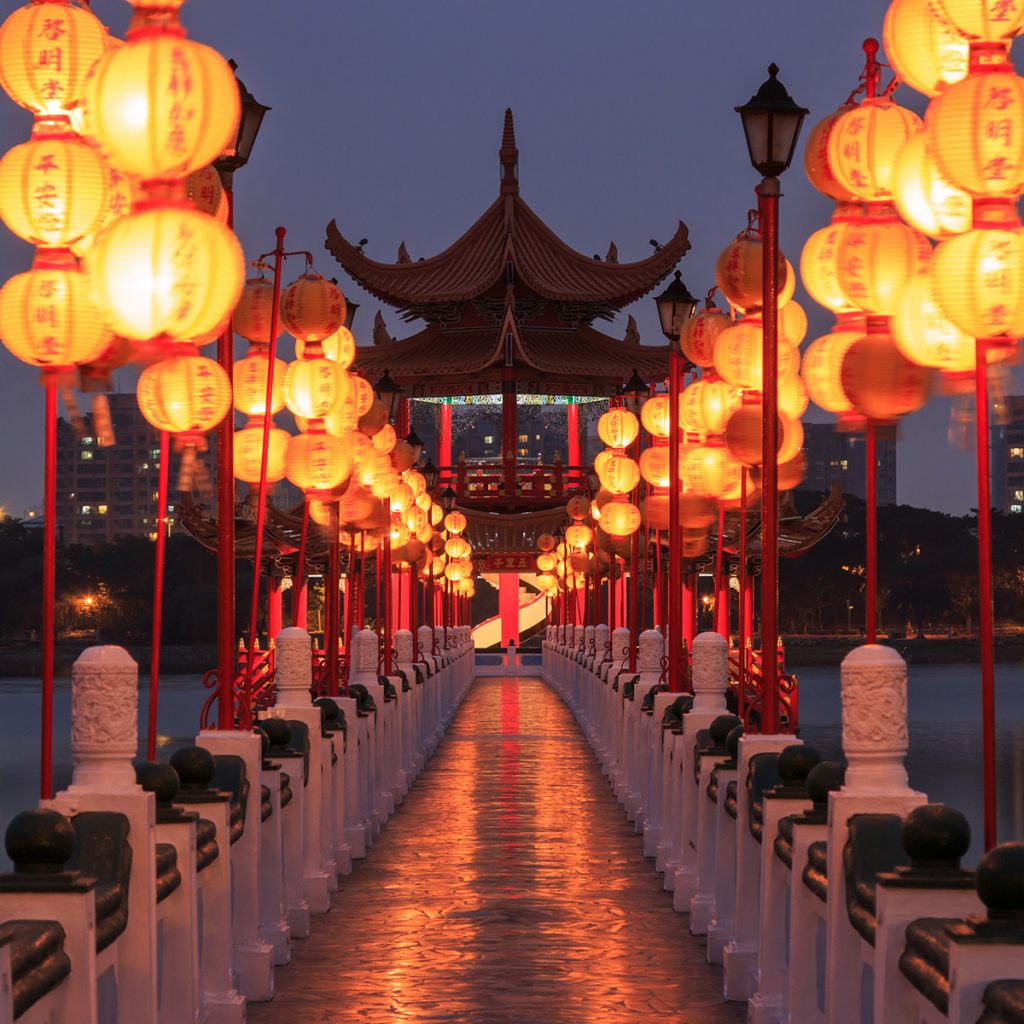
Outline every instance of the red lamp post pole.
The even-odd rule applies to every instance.
[[[218,546],[217,553],[217,628],[218,670],[217,729],[228,730],[235,728],[235,708],[234,685],[236,670],[235,629],[235,486],[233,464],[234,413],[230,410],[217,429],[217,506],[218,510],[217,527]],[[230,321],[217,342],[217,357],[229,380],[233,380],[234,333]],[[234,196],[229,179],[224,188],[228,214],[227,227],[233,228]]]
[[[745,723],[745,694],[747,667],[747,653],[746,648],[748,636],[747,629],[748,625],[746,611],[747,595],[750,584],[747,573],[747,519],[748,471],[745,466],[741,471],[741,495],[739,551],[739,585],[737,653],[738,657],[738,715]]]
[[[147,722],[147,760],[152,761],[156,760],[157,715],[158,709],[160,662],[166,539],[166,520],[168,497],[168,481],[170,454],[169,435],[167,431],[160,431],[160,457],[158,482],[154,578],[154,591],[152,615],[150,671]]]
[[[777,461],[778,439],[777,387],[778,273],[779,244],[778,227],[779,180],[774,177],[764,177],[758,189],[759,213],[762,237],[763,273],[763,348],[762,507],[762,609],[761,613],[762,733],[775,734],[779,728],[777,639],[778,635],[778,476]]]
[[[866,641],[872,645],[877,642],[877,604],[878,582],[877,555],[877,463],[876,425],[870,420],[866,424],[865,439],[866,483],[865,494],[866,575],[865,612]]]
[[[989,399],[986,355],[988,342],[980,337],[976,342],[976,433],[978,504],[978,537],[982,712],[984,837],[985,850],[990,850],[997,842],[997,778],[994,673],[994,615],[992,558],[990,476],[990,436]]]
[[[674,344],[670,347],[669,362],[669,439],[670,473],[669,497],[667,635],[669,650],[669,692],[683,692],[681,667],[683,624],[682,593],[682,578],[679,495],[681,484],[679,472],[680,442],[679,400],[680,394],[681,357]]]
[[[630,582],[628,611],[630,635],[629,646],[629,672],[635,672],[637,668],[637,658],[639,631],[639,585],[640,553],[639,549],[640,529],[636,529],[631,536],[630,551]],[[639,461],[641,443],[639,433],[633,445],[633,457]],[[639,504],[639,483],[630,496],[634,504]]]
[[[42,694],[40,763],[41,798],[47,800],[53,797],[52,769],[54,668],[55,646],[56,507],[56,447],[57,391],[56,382],[51,379],[45,384],[45,444],[42,636]]]

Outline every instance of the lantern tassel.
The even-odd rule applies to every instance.
[[[97,437],[97,442],[100,447],[113,447],[116,443],[116,438],[113,426],[108,397],[104,394],[94,394],[92,400],[92,413],[93,427]]]
[[[67,387],[61,387],[61,397],[70,420],[75,437],[80,440],[86,436],[86,430],[85,423],[80,411],[77,401],[71,388]]]

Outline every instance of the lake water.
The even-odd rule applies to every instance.
[[[974,664],[910,666],[909,695],[911,752],[907,761],[911,785],[934,801],[946,803],[963,811],[971,821],[974,841],[969,859],[973,863],[980,854],[982,826],[981,799],[982,785],[979,669]],[[34,679],[0,679],[0,830],[16,812],[34,805],[39,783],[39,682]],[[997,665],[999,832],[1001,840],[1024,838],[1024,664]],[[828,757],[840,756],[840,714],[839,669],[834,667],[812,667],[799,670],[802,737]],[[166,758],[177,748],[193,741],[201,708],[208,694],[197,676],[165,676],[161,681],[158,758]],[[58,679],[55,696],[54,777],[57,790],[70,781],[70,681]],[[140,681],[139,738],[144,749],[148,679]],[[0,864],[7,867],[7,860],[0,848]]]

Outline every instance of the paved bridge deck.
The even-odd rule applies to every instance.
[[[270,1004],[250,1006],[250,1020],[264,1024],[321,1024],[325,1022],[510,1022],[619,1024],[660,1021],[712,1024],[745,1020],[743,1005],[722,1003],[720,971],[705,964],[703,942],[689,935],[686,916],[678,915],[619,806],[568,709],[542,681],[526,678],[477,678],[439,750],[369,854],[341,884],[330,915],[314,920],[312,937],[295,943],[292,965],[277,970],[278,997]]]

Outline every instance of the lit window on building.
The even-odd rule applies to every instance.
[[[1016,504],[1011,504],[1010,509],[1011,513],[1020,513],[1024,510],[1024,506],[1014,503]]]
[[[82,446],[90,446],[94,444],[94,438],[90,436],[86,436],[81,439]]]
[[[149,462],[142,462],[139,466],[139,473],[144,472],[149,470],[150,466]]]
[[[520,443],[527,443],[529,440],[529,436],[526,434],[520,434],[518,438]]]
[[[157,532],[151,532],[147,534],[149,540],[153,542],[157,540]]]
[[[1010,447],[1009,454],[1011,458],[1024,458],[1024,447]]]
[[[105,504],[101,504],[97,506],[97,510],[100,515],[106,515],[108,511],[108,506]]]
[[[84,450],[80,452],[80,459],[83,461],[93,460],[93,452],[90,450]]]
[[[159,461],[160,450],[157,448],[155,449],[150,449],[150,455],[151,459]]]
[[[1014,491],[1014,499],[1018,501],[1024,501],[1024,490],[1018,489]]]
[[[485,445],[494,445],[494,435],[486,435],[482,438]]]
[[[92,513],[92,505],[82,505],[80,509],[81,514],[88,515]]]

